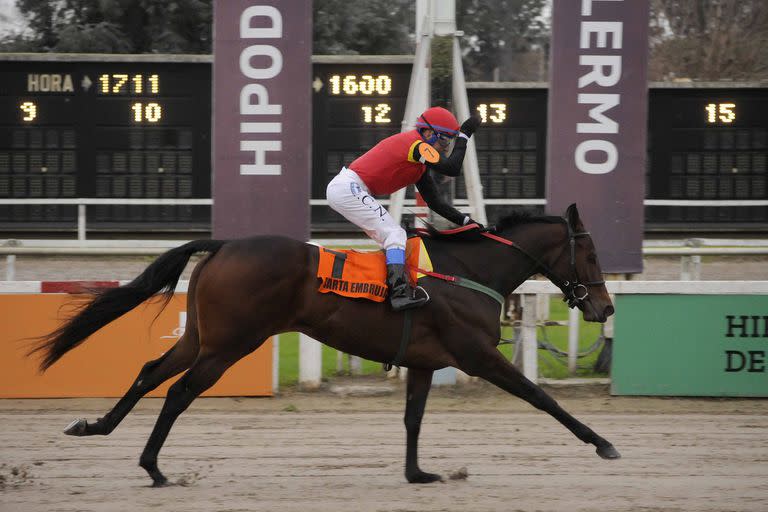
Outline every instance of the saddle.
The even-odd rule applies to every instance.
[[[318,290],[322,293],[332,293],[347,297],[371,300],[377,302],[382,302],[387,298],[386,269],[385,255],[382,250],[373,251],[338,250],[319,247],[320,256],[317,273],[320,282]],[[416,283],[418,279],[425,275],[415,269],[433,271],[432,262],[421,238],[417,236],[407,239],[406,250],[406,265],[411,283]]]

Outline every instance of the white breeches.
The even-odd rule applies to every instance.
[[[343,167],[340,173],[330,181],[327,187],[327,199],[331,208],[362,229],[385,250],[394,248],[405,249],[407,237],[405,230],[398,224],[394,220],[385,208],[371,195],[363,182],[354,171]]]

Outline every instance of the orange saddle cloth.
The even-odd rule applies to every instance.
[[[385,254],[383,250],[363,252],[351,250],[334,250],[320,247],[320,258],[316,276],[320,279],[319,292],[324,293],[333,293],[347,297],[368,299],[377,302],[383,302],[387,295]],[[409,271],[411,282],[415,281],[424,274],[417,273],[416,268],[430,271],[434,270],[431,261],[421,238],[416,237],[408,239],[406,249],[406,265]]]

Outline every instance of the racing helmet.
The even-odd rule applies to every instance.
[[[440,136],[452,138],[458,134],[459,129],[459,125],[456,119],[452,113],[444,108],[440,107],[431,107],[422,113],[418,118],[415,124],[416,127],[423,129],[425,128],[432,129],[434,133],[430,139],[425,142],[432,144],[437,141]]]

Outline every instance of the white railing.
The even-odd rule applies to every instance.
[[[5,281],[15,281],[16,258],[20,255],[89,255],[94,256],[109,255],[136,256],[159,255],[188,241],[184,240],[96,240],[0,239],[0,255],[6,255],[6,266]],[[681,263],[681,280],[700,280],[703,255],[720,255],[725,256],[748,255],[768,255],[768,240],[735,240],[701,239],[697,238],[677,241],[657,240],[643,241],[643,256],[679,256]],[[330,247],[376,250],[376,244],[367,238],[357,239],[324,239],[312,240],[308,243]]]
[[[28,198],[20,199],[16,199],[0,198],[0,205],[74,205],[78,206],[77,225],[78,240],[86,240],[87,218],[86,211],[87,205],[142,205],[165,206],[190,205],[199,205],[210,206],[213,204],[213,200],[209,198],[187,199],[167,198],[169,199],[155,198],[132,199],[124,198],[82,198],[60,199],[32,199]]]
[[[118,198],[77,198],[57,199],[35,198],[0,198],[0,205],[74,205],[78,206],[77,227],[77,240],[85,240],[87,236],[87,205],[150,205],[161,206],[192,205],[213,206],[213,199],[209,198],[186,199],[166,198],[144,198],[140,199]],[[672,200],[646,199],[643,206],[693,206],[722,207],[737,206],[741,207],[754,206],[768,206],[768,200]],[[503,198],[501,199],[482,199],[485,205],[523,206],[546,205],[546,198],[532,198],[528,199],[514,198]],[[409,207],[411,213],[428,213],[428,208],[421,206],[417,206],[414,199],[404,199],[403,204]],[[472,208],[468,199],[454,199],[453,203],[456,208],[465,213],[471,213]],[[328,201],[324,199],[310,199],[308,203],[312,206],[328,206]],[[391,204],[391,199],[382,199],[380,203],[386,206]]]

